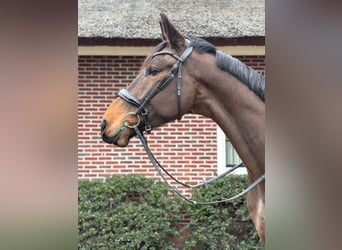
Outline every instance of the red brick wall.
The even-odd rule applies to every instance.
[[[131,173],[138,173],[157,178],[157,174],[146,155],[138,139],[134,137],[127,148],[121,148],[104,143],[100,137],[100,128],[101,118],[108,105],[113,101],[114,96],[120,89],[125,87],[133,80],[145,57],[135,56],[79,56],[78,110],[78,179],[102,179],[110,175],[123,175]],[[183,181],[196,183],[205,177],[217,175],[216,124],[209,119],[196,115],[185,115],[182,121],[178,121],[153,130],[151,134],[147,136],[149,144],[157,159],[172,173],[179,179]],[[264,56],[244,56],[239,58],[263,74],[265,69]]]

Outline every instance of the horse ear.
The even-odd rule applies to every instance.
[[[183,35],[171,24],[167,17],[164,13],[161,13],[161,20],[160,24],[162,33],[162,36],[163,40],[167,41],[169,45],[169,47],[173,49],[178,50],[182,49],[185,45],[185,39]]]
[[[167,41],[167,38],[162,24],[161,21],[159,22],[162,34],[162,39],[163,41]]]

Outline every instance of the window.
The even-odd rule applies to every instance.
[[[237,164],[238,164],[242,162],[240,158],[228,138],[225,138],[226,145],[225,151],[226,149],[226,167],[233,167]]]
[[[236,165],[237,164],[241,163],[241,160],[238,155],[234,148],[222,130],[217,125],[217,146],[218,170],[218,174],[220,174],[227,170],[227,169],[232,167]],[[241,167],[234,171],[233,173],[238,174],[247,174],[247,171],[245,167]]]

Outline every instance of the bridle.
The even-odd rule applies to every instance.
[[[124,122],[124,126],[133,129],[139,138],[151,162],[162,179],[169,187],[172,191],[188,202],[195,204],[207,205],[230,201],[242,196],[247,193],[263,181],[265,180],[265,176],[263,175],[238,194],[232,197],[226,199],[214,201],[205,202],[192,200],[183,195],[180,191],[171,185],[169,183],[164,176],[162,170],[172,179],[179,184],[189,188],[196,188],[205,185],[233,172],[235,170],[243,165],[242,163],[236,165],[222,174],[209,180],[204,180],[200,183],[195,185],[189,185],[178,180],[169,173],[158,161],[154,156],[149,147],[145,137],[138,127],[141,120],[140,115],[144,121],[144,130],[149,134],[152,130],[148,116],[149,113],[146,107],[154,96],[163,90],[171,81],[178,72],[177,83],[177,96],[178,120],[180,120],[182,116],[181,93],[182,81],[182,77],[181,73],[182,65],[192,52],[193,48],[188,40],[187,42],[187,47],[181,56],[179,56],[174,53],[167,51],[162,51],[154,53],[151,58],[161,55],[169,55],[176,59],[177,61],[172,67],[164,78],[160,80],[144,99],[140,100],[133,95],[126,89],[122,89],[118,94],[119,97],[138,108],[136,112],[130,112],[126,114],[125,118],[130,115],[135,115],[137,119],[136,123],[132,125],[125,121]]]
[[[177,119],[180,120],[182,116],[181,93],[182,82],[182,78],[181,71],[182,65],[191,53],[192,53],[193,47],[188,45],[188,46],[180,57],[174,53],[167,51],[162,51],[154,53],[151,58],[161,55],[167,55],[171,56],[177,60],[177,61],[172,67],[167,74],[149,93],[143,100],[141,100],[132,95],[127,89],[122,89],[118,94],[119,98],[120,97],[129,103],[134,105],[139,109],[134,113],[138,118],[140,114],[143,118],[145,127],[145,131],[149,133],[151,132],[152,128],[149,122],[148,115],[149,113],[146,106],[150,102],[152,98],[164,89],[171,81],[175,76],[178,71],[177,86],[177,99],[178,115]]]

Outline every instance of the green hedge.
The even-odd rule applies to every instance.
[[[189,205],[188,213],[192,216],[189,226],[192,233],[189,237],[186,243],[187,248],[200,245],[200,249],[234,249],[238,250],[245,249],[264,249],[264,245],[259,240],[259,238],[250,218],[246,205],[246,196],[229,202],[221,203],[214,205]],[[194,192],[194,199],[200,201],[211,201],[218,200],[234,196],[248,186],[248,180],[246,175],[232,175],[221,179],[214,183],[209,184],[208,188],[203,187]]]
[[[109,178],[104,182],[79,180],[79,194],[78,198],[79,208],[79,223],[78,227],[79,235],[79,249],[178,249],[179,245],[175,245],[175,239],[183,242],[183,249],[190,249],[195,246],[199,249],[264,249],[258,239],[256,232],[248,216],[244,198],[230,203],[215,205],[194,205],[186,203],[178,198],[171,199],[168,195],[168,188],[163,184],[139,175],[129,175],[125,176],[116,176]],[[208,200],[219,199],[236,193],[247,185],[247,178],[243,176],[232,176],[210,185],[209,189],[204,188],[194,193],[194,198],[199,200],[203,199]]]

